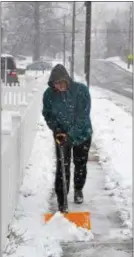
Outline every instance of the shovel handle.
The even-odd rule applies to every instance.
[[[62,173],[63,187],[64,204],[64,205],[66,212],[67,214],[68,212],[68,205],[67,194],[67,190],[66,175],[65,169],[64,158],[64,147],[60,145],[59,146],[61,161],[61,167]]]

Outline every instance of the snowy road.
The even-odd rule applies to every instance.
[[[133,90],[132,85],[132,74],[109,62],[101,60],[92,60],[91,63],[91,73],[90,84],[99,86],[100,87],[105,89],[109,89],[109,90],[117,93],[132,99],[133,92],[131,91]]]

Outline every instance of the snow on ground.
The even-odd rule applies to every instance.
[[[90,85],[90,89],[91,87],[96,89],[96,93],[98,97],[98,98],[103,99],[107,99],[111,101],[117,105],[118,106],[119,106],[125,111],[131,114],[132,116],[132,99],[128,98],[124,96],[114,92],[107,89],[102,88],[95,86]],[[86,84],[85,79],[82,77],[75,74],[75,77],[76,81],[80,81],[85,84]]]
[[[106,181],[106,189],[109,190],[109,194],[113,196],[118,208],[120,214],[124,222],[124,225],[131,230],[132,228],[132,116],[119,107],[110,100],[106,99],[106,98],[102,90],[94,86],[90,88],[92,103],[92,109],[91,114],[94,132],[93,136],[93,140],[96,145],[98,153],[100,157],[100,161],[103,167],[107,174]],[[75,79],[85,83],[84,79],[79,77],[75,75]]]
[[[2,111],[1,114],[1,130],[4,130],[11,131],[12,123],[11,122],[11,118],[12,112],[10,111]]]
[[[15,216],[12,224],[9,230],[9,236],[7,242],[7,246],[3,257],[7,256],[10,252],[10,257],[15,257],[22,256],[27,257],[31,256],[36,257],[48,257],[52,256],[57,257],[61,256],[62,250],[60,243],[62,241],[66,242],[75,240],[82,241],[89,241],[94,238],[91,232],[83,229],[78,228],[74,225],[63,218],[61,214],[57,212],[56,214],[47,225],[43,221],[43,214],[49,211],[49,200],[52,193],[53,184],[54,180],[55,164],[54,151],[54,143],[50,131],[41,117],[41,119],[38,125],[38,131],[35,140],[35,142],[31,156],[27,169],[25,170],[23,183],[20,189],[19,203],[15,212]]]
[[[93,239],[93,236],[90,231],[77,228],[66,220],[58,213],[53,218],[47,225],[43,223],[43,214],[49,211],[49,202],[53,187],[55,167],[54,144],[50,131],[41,117],[39,124],[34,146],[29,163],[24,173],[24,178],[23,183],[20,189],[20,193],[19,202],[15,212],[14,220],[9,229],[9,235],[7,241],[7,246],[3,257],[5,257],[10,253],[10,257],[27,257],[31,256],[36,257],[58,257],[62,255],[61,240],[62,242],[75,241],[89,241]],[[91,87],[92,105],[92,113],[91,111],[94,133],[93,140],[96,145],[100,158],[100,162],[106,175],[106,183],[105,188],[109,191],[109,195],[113,196],[125,225],[130,231],[132,228],[132,166],[132,118],[130,115],[110,101],[104,98],[104,95],[99,92],[99,95],[96,88]]]
[[[92,110],[91,114],[92,118],[94,133],[94,141],[96,145],[100,157],[100,161],[104,169],[107,173],[106,182],[106,189],[110,190],[110,194],[112,194],[117,204],[120,213],[125,225],[130,229],[132,229],[132,116],[127,113],[119,107],[118,107],[112,102],[106,99],[100,97],[100,92],[98,93],[94,86],[91,88],[92,102]]]
[[[120,95],[116,93],[109,90],[98,87],[95,86],[96,91],[99,98],[102,99],[107,99],[111,101],[116,104],[116,105],[120,107],[125,111],[132,115],[132,99],[126,97],[122,95]]]
[[[118,57],[111,57],[104,60],[107,61],[108,61],[113,63],[117,65],[123,69],[127,71],[132,73],[133,72],[132,67],[132,66],[131,64],[129,69],[128,66],[128,64],[124,62],[121,58],[117,56]]]
[[[6,110],[2,110],[1,113],[1,131],[4,131],[11,132],[12,128],[12,116],[15,115],[19,115],[19,112],[18,111],[14,111],[8,110],[10,111]]]

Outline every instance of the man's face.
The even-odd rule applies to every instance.
[[[65,81],[56,81],[54,84],[54,86],[57,90],[62,92],[67,90],[67,85]]]

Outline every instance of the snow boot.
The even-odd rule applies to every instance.
[[[76,204],[80,204],[83,203],[83,194],[82,190],[75,190],[74,195],[74,201]]]
[[[68,212],[67,207],[66,209],[63,205],[59,205],[59,212],[63,213],[67,213]]]

